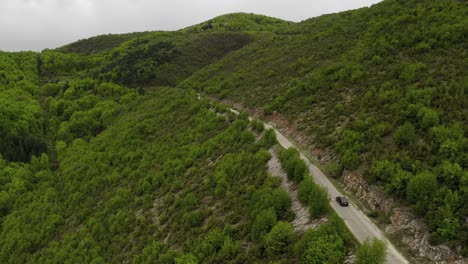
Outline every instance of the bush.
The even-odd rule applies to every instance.
[[[414,141],[415,137],[415,130],[414,126],[410,123],[409,122],[405,122],[405,124],[397,128],[395,132],[394,133],[393,137],[396,143],[401,146],[402,145],[408,145]]]
[[[251,199],[251,215],[254,220],[257,215],[262,211],[270,209],[274,211],[276,215],[282,219],[286,217],[289,209],[291,205],[291,200],[288,194],[285,190],[281,189],[274,189],[274,190],[267,188],[263,188],[263,189],[256,191],[253,195]]]
[[[422,215],[426,214],[432,199],[432,198],[438,187],[437,177],[429,171],[425,171],[416,175],[415,177],[411,178],[408,184],[406,192],[408,199],[412,202],[416,204],[415,209],[416,213]]]
[[[262,133],[263,132],[265,127],[264,126],[263,122],[259,121],[261,120],[254,119],[251,122],[251,126],[253,131],[254,130],[258,132],[258,133]]]
[[[346,150],[342,156],[341,158],[344,168],[346,168],[348,170],[355,170],[359,166],[360,160],[359,155],[355,152],[351,150]]]
[[[269,232],[276,223],[277,221],[277,216],[273,209],[268,209],[266,210],[260,211],[255,217],[254,221],[253,221],[251,234],[254,239],[259,239]]]
[[[330,160],[332,161],[329,161],[325,168],[326,172],[332,177],[335,178],[339,178],[342,174],[343,170],[343,166],[335,161],[334,160]]]
[[[343,239],[331,228],[326,225],[316,230],[310,229],[304,234],[302,239],[296,244],[295,248],[296,254],[300,263],[314,264],[331,263],[344,263],[346,252],[346,248]]]
[[[436,176],[428,171],[426,171],[418,174],[410,180],[407,189],[407,198],[413,202],[418,202],[426,199],[434,194],[437,189],[438,184]]]
[[[61,90],[64,88],[64,84],[56,83],[48,83],[43,86],[43,94],[46,96],[56,96],[59,92]]]
[[[290,251],[292,240],[293,230],[291,224],[284,222],[279,221],[265,237],[265,245],[267,253],[270,258],[287,253]]]
[[[267,149],[268,149],[277,144],[277,140],[275,131],[273,129],[269,129],[267,130],[266,130],[263,136],[260,141],[260,144]]]
[[[385,243],[379,240],[376,239],[372,240],[367,240],[360,246],[358,248],[356,252],[357,259],[355,263],[358,264],[381,264],[385,263],[386,252],[386,248]]]
[[[439,124],[439,118],[437,113],[435,110],[428,108],[425,107],[421,108],[418,114],[420,124],[422,128],[427,129],[431,128]]]
[[[304,177],[309,174],[308,168],[304,161],[300,158],[300,154],[298,150],[292,147],[288,149],[282,149],[280,152],[280,159],[284,169],[286,170],[289,179],[294,180],[297,182],[301,182]]]
[[[318,185],[313,181],[312,177],[306,177],[301,183],[299,187],[298,195],[301,202],[305,204],[309,209],[310,214],[312,218],[316,218],[323,215],[331,210],[329,202],[329,196],[326,190],[322,187]]]
[[[175,263],[178,264],[197,264],[198,262],[195,256],[192,255],[194,254],[185,254],[179,257],[175,258]]]

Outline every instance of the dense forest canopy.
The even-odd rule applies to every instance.
[[[316,241],[327,241],[333,261],[342,262],[347,254],[355,245],[342,220],[329,210],[321,213],[330,216],[330,223],[317,230],[309,230],[307,239],[301,239],[293,230],[290,222],[294,215],[288,193],[279,187],[279,179],[267,174],[266,163],[271,157],[269,150],[276,142],[271,130],[264,130],[261,122],[248,120],[246,115],[236,116],[222,106],[201,98],[194,92],[169,87],[140,92],[114,83],[79,77],[58,71],[51,73],[47,70],[61,68],[64,60],[75,61],[80,64],[83,58],[45,51],[40,59],[36,53],[3,54],[5,63],[23,59],[26,66],[20,63],[12,69],[6,68],[5,81],[1,94],[5,109],[1,112],[7,118],[2,129],[13,135],[32,135],[43,141],[45,148],[27,154],[28,160],[17,160],[21,145],[10,148],[4,144],[0,158],[0,262],[5,263],[104,263],[122,262],[143,263],[266,263],[273,260],[285,263],[297,256],[307,260],[328,261],[331,257],[310,255],[309,251],[317,247]],[[47,72],[43,76],[40,86],[37,72]],[[28,83],[21,85],[23,78],[29,74]],[[75,73],[79,68],[63,67]],[[58,78],[49,83],[49,78]]]
[[[37,70],[37,55],[33,52],[27,52],[11,54],[0,51],[0,156],[11,161],[28,161],[32,155],[38,155],[46,149],[44,138],[44,122],[43,113],[39,103],[35,98],[39,93],[38,88],[39,80]]]
[[[462,0],[420,1],[387,0],[371,7],[313,18],[297,23],[251,14],[229,14],[174,32],[150,32],[99,36],[42,52],[0,53],[0,263],[124,262],[145,263],[289,263],[292,258],[301,263],[341,263],[356,246],[342,222],[331,210],[326,192],[313,182],[296,149],[278,150],[281,161],[290,179],[298,184],[299,200],[308,207],[312,217],[327,217],[329,223],[303,234],[295,233],[289,223],[293,217],[290,198],[280,187],[279,180],[266,172],[266,164],[275,141],[271,131],[263,129],[261,122],[232,114],[223,106],[205,99],[199,93],[241,105],[267,119],[273,116],[285,117],[316,148],[332,154],[326,165],[331,175],[339,180],[343,170],[363,172],[365,179],[412,208],[429,226],[432,243],[444,243],[467,256],[468,187],[467,92],[468,9]],[[376,241],[365,243],[356,253],[364,261],[382,246]]]

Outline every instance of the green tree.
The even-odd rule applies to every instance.
[[[360,160],[359,156],[355,151],[351,150],[345,150],[341,158],[344,168],[348,169],[349,170],[355,170],[359,166]]]
[[[260,211],[255,217],[253,222],[252,225],[252,231],[251,231],[253,239],[259,239],[261,238],[270,231],[277,221],[277,216],[274,210],[272,209],[268,209],[266,210]]]
[[[414,140],[416,135],[414,126],[410,123],[409,122],[405,122],[405,124],[397,128],[395,132],[394,133],[393,137],[396,143],[401,146],[403,145],[407,145],[411,144]]]
[[[407,188],[407,195],[410,200],[414,202],[423,199],[427,199],[427,197],[431,197],[437,189],[438,184],[436,176],[428,171],[420,173],[413,177],[410,181]]]
[[[280,159],[282,164],[288,175],[289,179],[294,180],[297,182],[301,182],[301,181],[309,172],[308,168],[304,161],[300,158],[300,154],[298,150],[293,147],[286,149],[282,149],[280,152]]]
[[[316,218],[321,216],[330,211],[329,196],[327,191],[322,187],[318,185],[313,181],[312,177],[308,177],[304,178],[299,187],[298,195],[300,200],[309,208],[309,211],[312,218]]]
[[[175,258],[175,264],[197,264],[199,263],[196,258],[193,254],[185,254],[179,257]]]
[[[408,184],[406,192],[408,199],[416,204],[415,208],[418,213],[422,215],[426,213],[428,209],[429,205],[432,200],[432,197],[436,191],[438,187],[437,179],[435,175],[428,171],[424,171],[411,178]]]
[[[325,168],[326,171],[334,178],[339,178],[342,174],[343,170],[343,166],[335,161],[334,160],[330,160],[327,164]]]
[[[464,173],[463,170],[459,164],[450,162],[445,160],[436,168],[436,173],[438,182],[448,187],[453,190],[457,190],[460,184],[460,181]]]
[[[304,234],[302,238],[295,246],[295,251],[300,263],[311,263],[313,264],[330,263],[336,264],[344,262],[346,251],[342,238],[333,231],[333,230],[326,227],[322,227],[317,230],[310,229]]]
[[[424,107],[422,108],[421,108],[418,114],[420,124],[422,128],[427,129],[428,129],[435,126],[439,124],[439,117],[436,111],[432,109]]]
[[[357,249],[356,254],[357,258],[355,264],[384,264],[386,256],[386,248],[385,243],[377,239],[372,240],[367,240],[361,245]]]
[[[290,252],[291,247],[293,231],[291,224],[285,222],[279,221],[265,237],[265,245],[267,253],[270,257],[270,258]]]

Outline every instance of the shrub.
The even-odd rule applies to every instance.
[[[299,187],[298,195],[301,202],[305,204],[309,209],[312,218],[319,217],[326,213],[330,211],[329,197],[327,191],[322,187],[318,185],[313,181],[312,177],[306,177],[301,183]]]
[[[277,140],[275,131],[273,129],[269,129],[267,130],[266,130],[263,136],[260,141],[260,144],[264,147],[268,149],[277,144]]]
[[[360,160],[359,155],[355,152],[351,150],[345,150],[345,151],[341,158],[344,168],[346,168],[348,170],[355,170],[359,166]]]
[[[334,231],[326,226],[321,226],[318,230],[310,229],[304,234],[302,239],[295,246],[295,252],[298,257],[299,263],[315,264],[330,263],[344,263],[346,252],[343,239]]]
[[[270,257],[272,257],[286,253],[290,251],[292,240],[293,230],[291,224],[285,222],[279,221],[265,237],[265,245],[267,253]]]
[[[376,239],[372,240],[367,240],[360,246],[358,248],[356,252],[357,259],[355,263],[358,264],[381,264],[385,263],[386,252],[386,248],[385,243],[379,240]]]
[[[329,161],[325,168],[328,174],[334,178],[339,178],[342,174],[343,170],[343,166],[335,161],[334,160],[330,160],[332,161]]]
[[[252,230],[251,234],[254,239],[259,239],[269,232],[276,223],[277,221],[277,216],[273,209],[266,209],[268,210],[263,210],[261,211],[256,215],[252,225]]]
[[[428,108],[424,107],[422,108],[421,108],[418,114],[420,124],[422,128],[427,129],[428,129],[435,126],[439,124],[439,118],[437,113],[435,110]]]
[[[397,128],[395,132],[394,133],[393,137],[396,143],[401,146],[402,145],[408,145],[414,141],[415,137],[415,130],[414,126],[410,123],[409,122],[405,122],[405,124]]]
[[[280,159],[284,169],[286,170],[289,179],[299,182],[309,173],[308,168],[304,161],[300,158],[300,154],[298,150],[292,147],[288,149],[284,149],[280,151]]]

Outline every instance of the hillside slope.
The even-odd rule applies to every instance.
[[[328,223],[302,234],[294,232],[290,223],[295,217],[291,209],[291,200],[287,192],[280,188],[280,180],[267,173],[267,161],[272,157],[268,151],[276,142],[272,131],[265,131],[261,123],[249,121],[246,115],[233,115],[222,106],[199,97],[195,92],[173,88],[159,88],[140,94],[133,90],[116,84],[75,77],[67,81],[44,83],[39,90],[43,113],[40,120],[45,124],[43,134],[55,146],[48,146],[58,155],[49,155],[43,150],[26,161],[5,160],[0,155],[0,263],[268,263],[274,261],[285,263],[294,258],[300,259],[301,263],[314,259],[318,262],[342,262],[355,246],[341,219],[329,211],[320,215],[328,219]],[[319,241],[324,245],[325,255],[311,254]],[[34,122],[12,119],[7,122],[13,126]],[[9,79],[28,71],[9,71]],[[26,54],[24,60],[38,58],[33,54]],[[13,105],[23,106],[11,99]],[[15,108],[10,111],[23,113]],[[16,54],[6,54],[10,58]]]
[[[466,71],[468,67],[466,59],[467,43],[467,7],[463,1],[385,1],[373,7],[315,18],[283,29],[248,46],[197,72],[181,84],[180,87],[194,88],[223,100],[242,105],[266,119],[282,117],[292,123],[289,127],[305,145],[321,155],[325,163],[332,155],[339,163],[331,162],[340,176],[340,167],[345,169],[345,174],[356,171],[372,185],[381,186],[386,193],[413,205],[414,212],[426,220],[430,230],[432,243],[448,242],[452,246],[460,245],[466,250],[467,227],[466,223],[468,191],[467,157],[468,143],[466,138],[468,110]],[[370,208],[391,215],[393,209],[383,202],[371,202]]]
[[[278,220],[289,221],[287,201],[280,206],[267,203],[264,211],[255,213],[245,206],[257,190],[268,189],[266,196],[272,198],[279,183],[266,176],[267,151],[262,143],[255,143],[255,125],[249,123],[244,116],[237,118],[223,112],[222,107],[198,100],[195,91],[244,108],[261,118],[274,121],[313,154],[348,192],[368,208],[367,213],[387,228],[416,261],[454,261],[468,254],[468,187],[467,92],[468,8],[463,0],[386,0],[372,7],[323,16],[296,23],[250,14],[231,14],[174,32],[150,32],[113,36],[100,36],[68,45],[56,50],[44,50],[37,59],[34,54],[14,55],[0,54],[0,97],[8,101],[0,113],[16,113],[0,117],[12,124],[0,127],[3,139],[15,138],[14,144],[2,144],[0,182],[1,262],[64,262],[118,262],[195,261],[216,263],[227,257],[235,263],[276,260],[286,261],[294,256],[305,262],[316,253],[322,235],[337,239],[337,244],[326,241],[329,256],[342,260],[353,246],[335,217],[323,229],[303,235],[299,243],[282,223],[274,233],[286,232],[287,252],[266,250],[264,238]],[[48,168],[50,156],[45,155],[45,139],[56,144],[58,170]],[[430,254],[420,246],[429,240],[435,246]],[[403,211],[412,211],[424,224],[413,217],[400,217]],[[22,147],[21,155],[15,155],[13,148]],[[193,251],[194,236],[200,247]],[[9,112],[11,101],[18,108]]]
[[[411,205],[415,214],[426,220],[433,243],[447,243],[453,247],[462,246],[460,253],[466,250],[467,225],[464,219],[468,213],[467,148],[466,72],[467,30],[467,9],[464,1],[449,0],[437,1],[410,1],[388,0],[368,8],[323,16],[298,23],[290,23],[248,14],[234,14],[220,17],[204,23],[176,32],[155,33],[128,41],[117,48],[88,56],[50,51],[53,56],[69,58],[69,67],[57,67],[61,59],[44,61],[44,76],[51,72],[59,76],[87,76],[137,87],[148,86],[173,85],[186,89],[195,89],[216,98],[241,105],[267,119],[288,120],[288,127],[307,148],[314,150],[339,178],[344,168],[344,184],[354,185],[380,186],[379,197],[384,193],[396,199],[397,203],[388,203],[382,198],[368,202],[371,215],[380,214],[384,220],[391,216],[393,206]],[[55,68],[72,70],[57,74],[50,70]],[[243,26],[228,29],[225,24],[240,25],[245,22]]]
[[[275,216],[268,225],[274,225],[277,220],[288,220],[290,202],[287,194],[272,186],[266,172],[266,163],[270,155],[247,129],[250,122],[238,119],[234,116],[218,116],[209,102],[197,100],[196,94],[182,91],[162,89],[151,95],[140,96],[123,88],[104,91],[104,86],[99,86],[96,96],[90,87],[80,83],[81,90],[74,90],[79,85],[72,83],[70,88],[75,92],[57,96],[57,101],[51,98],[46,111],[50,116],[49,122],[59,125],[48,129],[57,129],[58,170],[50,171],[46,154],[28,164],[12,164],[2,161],[1,176],[17,171],[10,184],[2,185],[0,259],[2,263],[111,263],[122,262],[145,263],[169,263],[200,260],[206,263],[216,263],[220,260],[230,260],[234,263],[244,263],[262,259],[261,247],[250,222],[253,209],[263,208]],[[252,194],[264,198],[260,207],[250,202]],[[4,195],[8,195],[10,207],[4,207]],[[275,197],[274,205],[262,195]],[[76,107],[70,117],[67,113],[70,107]],[[199,241],[197,248],[192,247],[194,239]],[[26,188],[18,190],[17,184],[23,184]],[[21,193],[14,197],[8,194]]]

